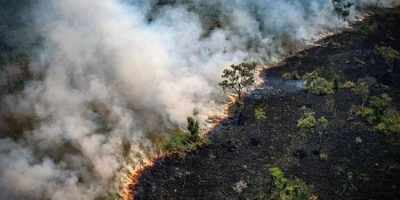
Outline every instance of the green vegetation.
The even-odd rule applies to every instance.
[[[356,85],[353,87],[353,91],[360,96],[361,96],[362,100],[362,107],[364,107],[365,103],[368,99],[369,95],[369,87],[374,84],[376,80],[370,77],[366,77],[366,78],[358,80]]]
[[[317,129],[319,133],[320,137],[320,148],[321,150],[322,136],[326,130],[326,129],[328,122],[326,118],[322,117],[318,119],[315,116],[315,112],[311,111],[304,106],[301,108],[302,116],[297,122],[297,127],[300,128],[301,132],[302,140],[302,149],[304,149],[304,141],[307,133],[308,134],[313,133],[315,129]]]
[[[390,106],[391,102],[391,98],[386,94],[382,94],[381,97],[374,96],[372,97],[371,98],[369,102],[370,106],[373,110],[374,116],[374,121],[377,122],[381,122],[384,116],[386,111]]]
[[[309,189],[306,184],[302,181],[297,179],[295,180],[289,180],[284,177],[284,174],[280,168],[276,167],[273,167],[269,169],[269,170],[273,179],[273,182],[276,190],[275,199],[282,200],[317,200],[316,196],[312,195]]]
[[[199,132],[199,125],[198,121],[194,119],[195,118],[189,116],[188,118],[187,116],[187,124],[188,122],[187,127],[188,131],[194,136],[198,136]]]
[[[188,124],[187,125],[187,129],[189,130],[185,130],[179,129],[173,132],[171,137],[163,141],[161,144],[162,149],[163,149],[169,152],[180,152],[182,153],[190,151],[196,149],[196,147],[202,144],[206,143],[206,139],[201,137],[199,134],[199,124],[197,120],[196,120],[192,117],[188,117],[187,120]]]
[[[286,80],[300,80],[301,78],[297,71],[292,71],[294,72],[286,72],[282,74],[282,78],[284,78]]]
[[[356,110],[356,115],[362,118],[367,120],[368,122],[372,123],[374,120],[374,113],[373,109],[366,107],[358,107],[360,108],[355,108]]]
[[[225,69],[221,77],[222,77],[223,81],[218,84],[222,87],[223,91],[230,90],[234,92],[238,95],[238,101],[242,101],[242,93],[244,89],[246,89],[254,84],[255,80],[255,75],[256,63],[242,63],[238,65],[232,65],[231,64],[230,69]]]
[[[391,47],[389,46],[375,46],[375,51],[381,55],[385,60],[386,64],[390,67],[389,71],[392,72],[393,70],[393,68],[394,62],[400,60],[400,52],[399,52]]]
[[[315,71],[311,71],[313,72],[306,73],[303,77],[304,82],[305,80],[305,88],[312,93],[320,95],[327,95],[334,94],[335,90],[334,89],[334,82],[328,80],[322,77],[319,72]]]
[[[379,131],[385,133],[389,133],[400,134],[400,116],[398,112],[394,110],[391,114],[386,111],[391,107],[391,103],[392,99],[386,94],[382,94],[380,97],[376,96],[371,97],[369,102],[369,106],[367,107],[360,106],[357,110],[356,115],[364,119],[375,127]]]
[[[307,108],[303,107],[301,109],[302,113],[303,113],[301,118],[297,121],[297,126],[302,129],[307,130],[305,129],[310,129],[314,128],[317,124],[317,119],[315,117],[315,112],[309,111]]]
[[[381,132],[385,133],[389,133],[400,134],[400,115],[398,114],[394,114],[396,115],[391,115],[386,117],[382,119],[382,121],[375,126],[376,129]]]
[[[194,137],[188,132],[184,130],[177,130],[176,133],[169,138],[162,144],[162,148],[167,151],[172,152],[187,152],[196,149],[196,147],[199,143],[200,141],[200,137]]]
[[[265,111],[261,108],[256,108],[255,111],[255,117],[257,121],[258,134],[259,133],[260,135],[260,124],[266,120],[266,116]]]
[[[352,89],[357,85],[352,81],[346,81],[340,85],[340,88],[343,89]]]

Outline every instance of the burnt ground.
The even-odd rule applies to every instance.
[[[352,105],[361,105],[361,98],[349,90],[339,90],[334,95],[324,96],[310,94],[300,88],[296,82],[286,82],[281,79],[282,72],[297,70],[301,74],[318,69],[327,77],[340,76],[342,80],[355,80],[368,76],[376,78],[376,82],[370,89],[373,96],[386,91],[393,99],[393,105],[398,111],[400,107],[400,62],[395,63],[393,74],[389,75],[383,58],[374,52],[374,46],[379,43],[400,50],[400,8],[392,9],[375,10],[375,14],[356,26],[354,30],[349,30],[321,41],[319,46],[303,51],[288,59],[279,67],[270,69],[265,72],[266,86],[268,93],[267,98],[259,100],[252,95],[248,96],[244,113],[245,119],[235,132],[229,123],[222,124],[210,133],[212,143],[184,156],[175,155],[157,160],[155,165],[141,175],[134,199],[152,199],[156,200],[171,199],[270,199],[271,178],[267,167],[279,166],[289,178],[302,179],[321,200],[335,199],[400,199],[400,136],[383,134],[376,131],[368,123],[356,117],[350,118],[349,111]],[[315,111],[317,116],[325,116],[329,122],[327,131],[322,140],[322,152],[328,155],[327,161],[320,161],[318,149],[319,137],[317,133],[308,135],[305,141],[305,154],[298,153],[301,148],[300,131],[295,125],[300,116],[299,108],[305,105]],[[267,121],[261,125],[259,134],[253,112],[256,107],[266,108]],[[235,191],[233,186],[240,181],[246,185],[242,191]],[[355,140],[359,136],[363,142],[356,144]]]

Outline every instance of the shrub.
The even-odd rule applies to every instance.
[[[356,115],[366,120],[371,124],[374,125],[375,129],[381,132],[399,134],[400,132],[400,116],[397,111],[393,110],[393,112],[387,112],[387,111],[391,104],[391,99],[388,95],[384,93],[380,97],[376,96],[371,97],[369,103],[369,107],[357,107]]]
[[[314,128],[317,124],[318,122],[316,118],[315,117],[313,112],[309,112],[313,114],[308,114],[297,121],[297,126],[300,128],[305,129],[309,129]]]
[[[313,72],[306,73],[303,77],[305,88],[312,93],[322,95],[334,94],[334,83],[331,81],[326,80],[325,78],[321,77],[319,72],[315,71],[311,71]]]
[[[381,122],[384,116],[386,111],[389,107],[391,102],[391,98],[386,94],[382,94],[381,97],[379,97],[375,96],[371,97],[369,104],[370,102],[370,108],[371,106],[374,112],[374,115],[376,122]]]
[[[381,132],[388,133],[400,134],[400,116],[396,115],[397,116],[391,116],[383,118],[383,119],[380,123],[375,126],[376,129]]]
[[[396,60],[400,60],[400,52],[399,52],[391,47],[389,46],[375,46],[375,51],[381,55],[385,60],[387,64],[392,65]]]
[[[357,85],[353,82],[351,81],[347,81],[342,84],[340,86],[341,89],[351,89],[355,87]]]
[[[369,87],[374,84],[375,80],[373,78],[367,77],[366,78],[358,80],[354,88],[353,86],[353,91],[360,96],[361,96],[362,100],[362,106],[363,108],[365,103],[368,99],[369,95]]]
[[[304,75],[302,78],[305,82],[305,86],[308,87],[310,87],[310,85],[313,81],[319,77],[320,77],[320,73],[317,71],[313,71],[305,74]]]
[[[334,94],[334,85],[332,82],[320,77],[319,77],[313,81],[310,88],[308,88],[312,93],[322,95],[327,95]]]
[[[270,172],[272,177],[273,177],[273,182],[277,190],[276,198],[280,200],[303,200],[316,199],[316,197],[315,196],[310,194],[310,191],[305,183],[300,180],[296,179],[297,180],[289,180],[285,178],[283,172],[277,167],[272,167],[274,168],[270,168]]]
[[[373,109],[366,107],[358,107],[357,112],[356,110],[356,115],[368,121],[368,122],[372,122],[376,119],[374,117],[374,113]]]
[[[297,71],[293,71],[295,72],[286,72],[282,74],[282,78],[286,79],[287,80],[300,80],[301,78]]]

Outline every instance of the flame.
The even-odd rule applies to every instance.
[[[121,196],[123,200],[132,200],[134,199],[134,195],[133,193],[137,187],[139,180],[140,176],[148,169],[154,166],[155,160],[158,159],[158,155],[157,157],[153,157],[148,159],[145,159],[142,164],[134,166],[131,165],[127,167],[127,172],[123,174],[121,179],[122,185],[122,191],[120,192],[120,196]]]

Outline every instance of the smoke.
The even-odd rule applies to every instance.
[[[281,55],[302,46],[311,44],[323,34],[348,25],[333,14],[331,1],[319,0],[308,1],[270,0],[246,1],[219,0],[202,2],[194,1],[185,1],[164,5],[158,1],[86,0],[41,0],[32,7],[32,15],[36,29],[35,33],[42,38],[42,45],[36,49],[37,55],[31,62],[29,67],[35,78],[25,84],[21,92],[4,97],[2,102],[7,111],[14,113],[14,121],[20,125],[25,124],[23,134],[16,139],[4,137],[0,141],[0,199],[93,199],[106,195],[113,187],[118,173],[127,165],[137,165],[157,150],[150,139],[150,135],[165,135],[167,129],[184,125],[187,116],[197,113],[196,117],[203,122],[210,116],[217,114],[225,98],[218,85],[223,68],[231,64],[251,60],[267,63],[276,62]],[[363,12],[354,10],[349,20],[354,20]],[[369,5],[371,1],[361,1],[360,6]],[[3,120],[0,125],[4,128],[9,121]]]

